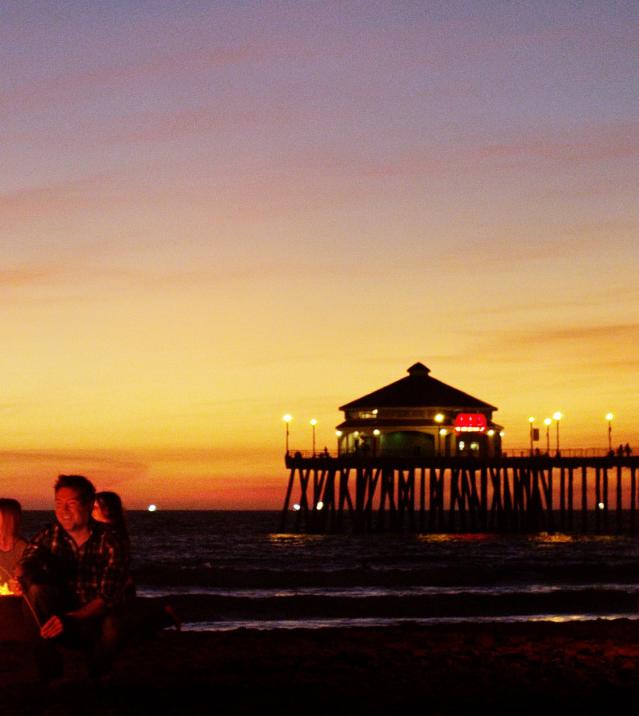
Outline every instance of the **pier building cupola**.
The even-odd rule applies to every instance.
[[[473,455],[480,457],[493,457],[501,454],[501,427],[491,419],[496,407],[431,377],[429,368],[419,362],[409,367],[407,376],[343,405],[339,409],[344,412],[344,421],[336,427],[340,454],[357,454],[375,456],[440,456]]]

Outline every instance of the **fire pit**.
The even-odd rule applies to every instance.
[[[20,641],[26,639],[23,610],[22,598],[11,593],[7,585],[0,583],[0,641]]]

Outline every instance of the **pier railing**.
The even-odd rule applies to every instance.
[[[563,457],[606,457],[610,454],[607,448],[590,447],[588,448],[562,448],[559,454]],[[307,458],[318,457],[327,457],[336,458],[354,454],[356,453],[345,453],[334,450],[323,449],[322,451],[302,450],[289,450],[287,457],[291,457],[295,456]],[[502,457],[530,457],[531,453],[530,448],[526,447],[514,447],[503,451]],[[532,456],[555,456],[557,451],[553,450],[549,452],[535,449]]]
[[[418,532],[528,532],[551,531],[605,534],[639,532],[638,457],[612,456],[504,456],[490,461],[469,457],[374,457],[351,454],[336,456],[324,453],[309,456],[298,452],[285,456],[289,477],[280,526],[282,531],[334,532],[347,531],[364,532],[406,530]]]

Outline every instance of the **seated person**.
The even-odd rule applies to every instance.
[[[0,498],[0,584],[7,583],[10,591],[16,594],[21,594],[21,589],[17,578],[17,566],[21,559],[26,543],[21,534],[22,509],[20,504],[17,500],[10,498]]]
[[[46,680],[61,675],[63,666],[57,644],[85,648],[88,653],[88,669],[93,678],[99,678],[110,670],[113,658],[121,640],[124,590],[128,574],[128,548],[117,532],[91,518],[96,489],[86,477],[77,475],[60,475],[54,487],[56,521],[41,530],[26,546],[20,564],[22,586],[26,603],[37,621],[38,629],[33,635],[36,648],[36,656],[41,677]]]
[[[130,541],[124,509],[121,498],[117,493],[110,491],[102,491],[96,493],[92,514],[93,519],[108,526],[115,531],[125,546],[128,560],[130,553]],[[125,586],[124,597],[126,602],[129,603],[136,597],[135,586],[132,576],[129,573]]]
[[[129,574],[125,587],[125,599],[127,606],[127,632],[145,635],[151,635],[160,629],[173,626],[176,630],[181,630],[181,622],[173,606],[169,604],[160,605],[154,601],[136,599],[135,585],[133,579]],[[129,550],[130,542],[124,508],[120,497],[117,493],[110,491],[97,492],[92,515],[94,519],[110,526],[120,537]]]

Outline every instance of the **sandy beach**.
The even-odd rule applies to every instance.
[[[630,620],[594,621],[575,623],[478,624],[306,630],[238,630],[214,633],[165,631],[145,641],[128,644],[115,665],[111,684],[98,690],[87,681],[79,654],[66,653],[67,671],[65,678],[46,686],[37,684],[26,643],[4,642],[0,650],[0,686],[5,714],[147,714],[212,713],[249,714],[276,711],[282,714],[380,714],[416,706],[414,713],[457,714],[482,706],[494,713],[532,713],[541,709],[569,709],[574,713],[599,713],[609,705],[639,696],[639,623]]]

